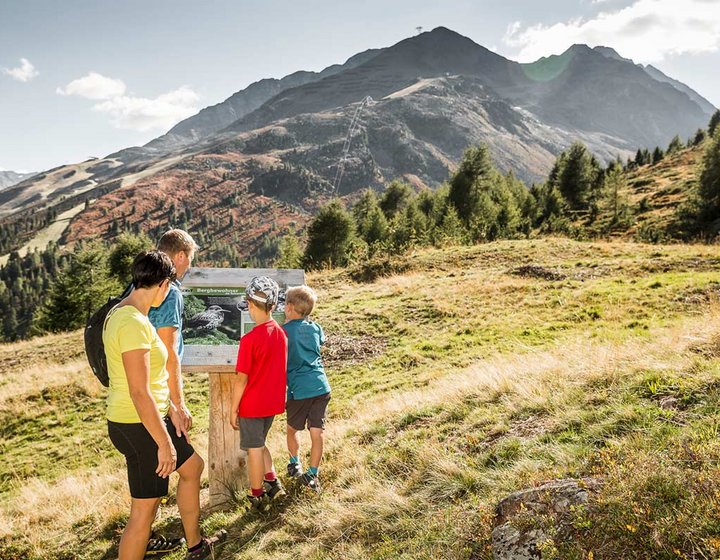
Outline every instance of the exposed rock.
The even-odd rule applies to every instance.
[[[545,524],[538,523],[531,527],[526,527],[527,523],[514,524],[512,520],[522,513],[554,520],[556,533],[562,535],[573,506],[587,504],[592,491],[596,490],[601,484],[597,479],[580,479],[582,480],[567,479],[555,480],[538,487],[515,492],[502,500],[496,508],[496,525],[492,533],[493,559],[498,560],[530,560],[542,558],[542,544],[550,539]]]
[[[511,271],[512,274],[523,277],[536,278],[545,280],[556,281],[565,279],[566,275],[556,271],[554,271],[538,265],[525,265],[516,268]]]
[[[670,396],[664,396],[659,402],[660,409],[667,410],[678,408],[679,401],[676,397]]]

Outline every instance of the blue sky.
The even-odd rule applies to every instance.
[[[0,0],[0,169],[39,170],[107,154],[124,147],[144,144],[203,107],[219,102],[258,79],[280,77],[297,70],[319,70],[369,48],[388,46],[416,33],[416,28],[448,27],[513,60],[527,61],[560,52],[575,42],[609,45],[636,62],[652,63],[667,74],[686,83],[720,107],[720,0],[563,0],[529,1],[433,0],[303,1],[245,0]]]

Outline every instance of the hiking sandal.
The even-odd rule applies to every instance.
[[[169,539],[162,535],[158,535],[153,532],[148,542],[145,554],[145,558],[167,554],[180,548],[186,544],[184,538],[169,538]]]

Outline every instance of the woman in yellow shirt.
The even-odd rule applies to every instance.
[[[170,258],[160,251],[143,252],[135,259],[132,273],[134,290],[111,311],[106,320],[103,337],[110,381],[107,408],[108,432],[113,445],[126,457],[129,485],[132,499],[130,516],[120,542],[119,560],[138,560],[144,557],[161,497],[168,494],[168,477],[175,470],[180,476],[176,496],[188,548],[188,560],[199,560],[210,557],[214,544],[225,535],[208,538],[202,536],[199,527],[199,501],[200,477],[204,468],[204,462],[180,431],[181,421],[169,398],[168,373],[166,369],[167,351],[147,316],[150,308],[159,306],[166,297],[175,278],[175,268]]]

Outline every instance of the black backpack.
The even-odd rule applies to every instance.
[[[109,376],[103,340],[103,332],[106,319],[111,310],[123,299],[128,296],[134,287],[130,284],[122,295],[109,298],[107,303],[102,306],[94,312],[87,322],[84,332],[84,339],[85,351],[89,364],[95,375],[104,387],[109,387]]]

